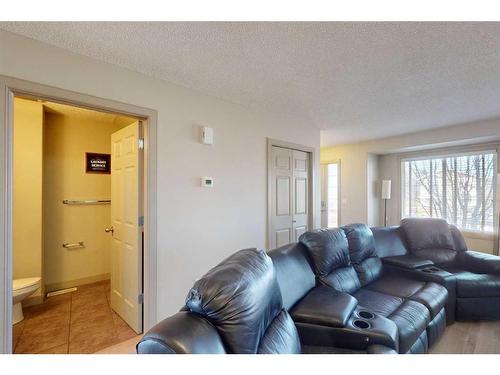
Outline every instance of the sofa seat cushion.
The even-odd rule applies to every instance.
[[[305,297],[292,308],[290,312],[292,317],[295,322],[321,325],[333,327],[345,327],[354,310],[358,306],[358,301],[352,296],[346,293],[338,292],[329,287],[323,286],[318,286],[310,291]]]
[[[493,297],[500,297],[500,275],[484,274],[478,274],[462,270],[456,270],[450,269],[448,271],[454,274],[456,278],[456,289],[457,297],[462,298],[470,298]]]
[[[431,319],[430,313],[427,307],[416,301],[405,299],[405,298],[387,294],[369,289],[364,287],[353,295],[358,299],[359,305],[364,307],[368,310],[381,315],[391,320],[397,325],[399,334],[399,349],[400,353],[406,353],[426,329]]]
[[[418,302],[410,300],[405,300],[393,313],[386,317],[397,324],[399,335],[399,347],[400,353],[407,353],[413,345],[426,329],[431,320],[429,310],[425,306]]]
[[[358,304],[364,307],[370,311],[385,317],[389,316],[393,312],[404,302],[403,298],[391,295],[386,294],[379,292],[370,290],[366,288],[362,288],[352,295],[358,300]]]
[[[432,319],[438,314],[445,305],[447,301],[448,295],[446,288],[436,283],[421,281],[395,276],[385,276],[366,286],[367,289],[419,302],[428,308],[431,314]]]

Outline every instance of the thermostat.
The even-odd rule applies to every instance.
[[[214,179],[211,177],[202,177],[201,180],[201,186],[204,187],[213,187],[214,183]]]

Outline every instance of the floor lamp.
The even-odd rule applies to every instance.
[[[391,180],[383,180],[382,182],[381,197],[384,201],[384,226],[387,226],[387,200],[391,199]]]

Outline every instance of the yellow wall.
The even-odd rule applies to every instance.
[[[98,174],[86,174],[85,169],[85,152],[110,153],[111,134],[122,127],[128,121],[116,121],[116,116],[78,109],[57,113],[49,108],[45,119],[44,186],[44,279],[48,291],[94,281],[108,277],[110,270],[110,255],[111,235],[103,231],[110,223],[110,205],[71,206],[62,204],[62,200],[110,199],[110,175]],[[70,250],[63,248],[62,243],[84,241],[86,247]]]
[[[16,98],[14,102],[14,130],[13,165],[14,169],[13,182],[14,186],[13,203],[13,278],[42,277],[42,156],[43,112],[42,103]],[[40,289],[36,294],[41,294]]]

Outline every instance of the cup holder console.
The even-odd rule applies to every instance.
[[[360,329],[367,329],[371,327],[370,323],[364,320],[355,320],[353,323],[354,326]]]
[[[358,312],[358,316],[361,318],[368,320],[370,320],[374,318],[376,316],[372,312],[364,310],[362,310]]]
[[[426,268],[422,270],[422,272],[429,273],[433,273],[441,271],[442,270],[436,267],[428,267],[430,268]]]

